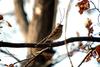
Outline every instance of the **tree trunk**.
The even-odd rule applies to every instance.
[[[53,28],[55,23],[54,21],[56,13],[57,5],[58,0],[35,0],[35,4],[33,10],[33,17],[31,22],[29,24],[26,17],[26,12],[25,14],[24,10],[23,1],[25,0],[14,0],[15,8],[15,12],[17,19],[17,21],[22,32],[25,36],[25,38],[27,37],[27,40],[25,40],[29,43],[37,43],[47,36],[49,35]],[[34,62],[30,63],[29,67],[34,67],[32,66],[37,67],[42,67],[43,65],[44,64],[49,60],[51,59],[54,53],[55,52],[51,49],[50,49],[48,50],[47,50],[36,58],[35,60],[35,64]],[[43,48],[29,48],[28,51],[28,58],[36,54],[36,52],[41,50]],[[20,67],[23,67],[27,61],[23,63],[22,62],[22,66]],[[27,33],[27,36],[26,35]]]
[[[56,0],[35,0],[35,4],[34,8],[33,12],[34,10],[33,19],[32,21],[29,25],[29,31],[28,34],[29,32],[28,37],[27,39],[29,40],[26,40],[30,43],[31,42],[37,43],[47,36],[49,35],[52,30],[53,26],[55,22],[53,22],[54,16],[55,1]],[[51,59],[54,53],[55,52],[51,49],[49,50],[48,50],[42,54],[36,59],[38,60],[35,60],[35,63],[31,63],[30,66],[30,67],[34,66],[35,67],[40,67],[44,64],[49,60]],[[36,54],[34,53],[36,52],[42,49],[43,48],[29,48],[28,54],[28,58],[29,57]]]
[[[24,0],[14,0],[15,9],[16,19],[17,17],[17,22],[19,25],[21,31],[24,36],[25,37],[26,37],[28,29],[28,21],[26,16],[27,16],[24,10]]]

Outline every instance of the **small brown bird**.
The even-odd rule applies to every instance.
[[[62,31],[63,25],[62,24],[58,24],[56,28],[49,34],[51,35],[49,35],[38,43],[38,44],[47,42],[48,41],[52,41],[57,39],[60,38],[61,34],[62,36]]]
[[[60,38],[60,37],[62,33],[62,31],[63,25],[59,24],[58,25],[51,33],[47,38],[47,40],[55,40],[59,38]]]

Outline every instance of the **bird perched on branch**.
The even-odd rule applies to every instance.
[[[63,26],[62,24],[58,24],[56,28],[46,37],[37,44],[48,42],[46,41],[52,41],[58,39],[59,39],[62,34],[62,30]]]

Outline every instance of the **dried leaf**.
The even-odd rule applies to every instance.
[[[9,65],[5,64],[6,67],[9,67]]]
[[[97,62],[100,62],[100,45],[98,45],[97,47],[96,45],[95,51],[98,56],[97,60],[96,58]]]
[[[0,16],[0,20],[3,20],[3,16],[1,14]]]
[[[96,46],[95,50],[100,58],[100,45],[99,45],[97,46]]]
[[[85,62],[87,62],[91,60],[92,54],[91,53],[86,57]]]
[[[79,44],[78,48],[84,50],[85,50],[85,47],[81,41],[79,41],[79,43],[77,44]],[[79,32],[76,32],[77,36],[80,37],[80,36]]]
[[[10,64],[9,67],[14,67],[14,64]]]
[[[94,29],[93,31],[93,25],[91,28],[92,23],[91,19],[87,18],[87,24],[84,26],[87,28],[88,32],[88,36],[92,36],[89,34],[93,33]]]
[[[85,50],[85,47],[82,42],[79,42],[79,47],[78,45],[79,49],[84,50]]]
[[[80,36],[79,32],[76,32],[77,37],[81,37]]]
[[[88,32],[88,36],[92,36],[89,34],[93,33],[94,29],[93,31],[93,27],[89,28]]]
[[[99,62],[100,62],[100,57],[96,59],[98,63]]]
[[[87,22],[85,27],[88,29],[91,27],[92,23],[91,19],[87,18]]]
[[[91,59],[91,57],[87,57],[85,61],[86,62],[90,61]]]
[[[79,8],[79,13],[82,14],[83,14],[84,11],[90,8],[90,5],[88,0],[83,0],[79,2],[78,2],[76,6],[80,7]]]

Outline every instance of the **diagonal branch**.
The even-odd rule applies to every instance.
[[[4,42],[0,42],[0,47],[6,47],[19,48],[26,48],[24,47],[31,48],[42,48],[51,47],[55,47],[64,45],[64,41],[66,41],[67,44],[72,42],[83,41],[89,41],[96,42],[100,42],[100,37],[71,37],[73,38],[69,38],[65,40],[51,43],[52,44],[48,43],[40,44],[37,46],[36,47],[37,43],[14,43]]]
[[[80,67],[85,60],[88,56],[91,52],[92,53],[93,50],[90,50],[88,53],[78,66],[79,67]]]
[[[20,62],[20,60],[12,54],[5,51],[1,49],[0,48],[0,52],[1,52],[12,57],[16,60],[18,61],[16,62]]]
[[[45,48],[38,52],[36,56],[29,60],[25,65],[25,67],[29,67],[27,66],[32,62],[37,58],[38,58],[38,56],[42,54],[44,52],[50,48],[47,48],[49,47]]]

